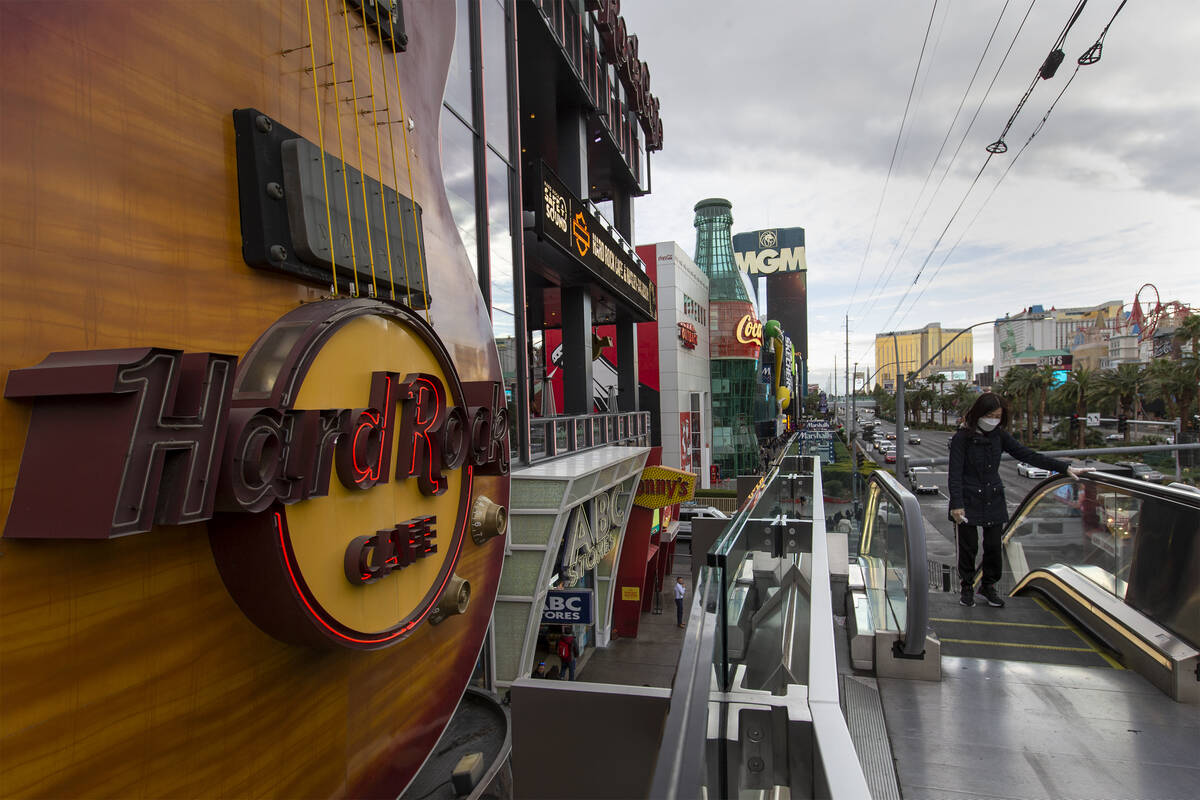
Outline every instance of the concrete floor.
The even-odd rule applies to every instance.
[[[595,648],[577,667],[576,680],[610,684],[670,688],[674,677],[685,631],[677,626],[675,605],[671,588],[677,577],[683,577],[691,593],[690,558],[687,553],[676,552],[672,573],[664,583],[661,614],[642,613],[637,638],[624,638],[611,642],[608,648]]]

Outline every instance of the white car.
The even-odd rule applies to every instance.
[[[920,466],[910,468],[908,476],[910,487],[914,494],[938,494],[938,487],[933,481],[932,471],[930,467]]]
[[[692,521],[697,518],[706,519],[729,519],[729,515],[722,511],[710,506],[682,505],[679,510],[677,534],[678,538],[683,541],[690,541],[691,537]]]
[[[1042,479],[1050,477],[1051,471],[1041,468],[1023,462],[1018,464],[1017,469],[1018,474],[1024,477],[1035,479]]]

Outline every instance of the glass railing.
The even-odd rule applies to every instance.
[[[901,647],[905,655],[916,656],[923,652],[928,622],[928,562],[926,556],[924,520],[916,497],[889,473],[877,470],[869,478],[858,557],[874,629],[892,630],[900,632]]]
[[[798,455],[792,444],[763,478],[707,554],[692,607],[651,796],[727,798],[767,796],[858,798],[870,794],[841,710],[834,642],[832,594],[819,463],[812,457]]]
[[[649,444],[651,425],[649,411],[570,416],[538,417],[530,419],[531,464],[560,456],[608,445],[645,446]]]
[[[1064,476],[1052,478],[1035,487],[1016,512],[1004,536],[1005,572],[1002,588],[1012,589],[1029,573],[1045,568],[1066,566],[1108,594],[1195,647],[1200,647],[1200,492],[1167,487],[1097,471],[1078,481]]]

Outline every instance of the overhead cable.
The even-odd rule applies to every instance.
[[[883,206],[891,174],[893,170],[907,118],[914,91],[920,71],[937,7],[937,0],[934,0],[913,78],[909,91],[889,166],[875,215],[868,241],[858,275],[847,310],[853,303],[872,244],[881,210]]]
[[[923,289],[918,294],[903,316],[897,321],[897,325],[901,323],[918,303],[927,288],[934,283],[939,273],[982,212],[1029,145],[1042,129],[1059,101],[1070,86],[1082,66],[1089,66],[1099,61],[1104,39],[1113,22],[1128,0],[1122,0],[1095,43],[1077,59],[1077,66],[1043,116],[993,186],[976,212],[938,265]]]
[[[1022,109],[1034,90],[1039,80],[1048,80],[1054,76],[1058,66],[1063,59],[1062,46],[1065,42],[1066,37],[1087,4],[1087,0],[1079,0],[1075,9],[1057,38],[1045,60],[1016,106],[997,140],[986,147],[989,154],[1001,154],[1007,152],[1007,145],[1004,140]]]
[[[930,178],[942,154],[961,112],[978,76],[1010,1],[1006,0],[999,14],[952,120],[926,175],[917,199],[913,205],[889,256],[885,263],[884,270],[892,259],[916,208],[924,194]],[[973,117],[963,134],[953,155],[947,164],[920,217],[909,233],[908,239],[900,255],[893,264],[883,285],[884,290],[888,286],[897,267],[903,260],[917,232],[922,224],[950,169],[957,157],[996,79],[995,75],[991,83],[981,99]],[[996,76],[1003,66],[1036,0],[1031,0],[1029,7],[1009,46],[1008,50],[997,69]],[[866,302],[870,302],[876,298],[872,294]]]

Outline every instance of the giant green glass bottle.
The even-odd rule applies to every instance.
[[[751,474],[757,471],[759,454],[755,425],[755,402],[765,390],[758,380],[758,361],[761,344],[761,327],[748,291],[733,258],[731,203],[725,199],[711,198],[699,201],[694,207],[697,238],[694,261],[709,277],[711,382],[713,426],[713,462],[722,480],[731,480],[740,474]]]

